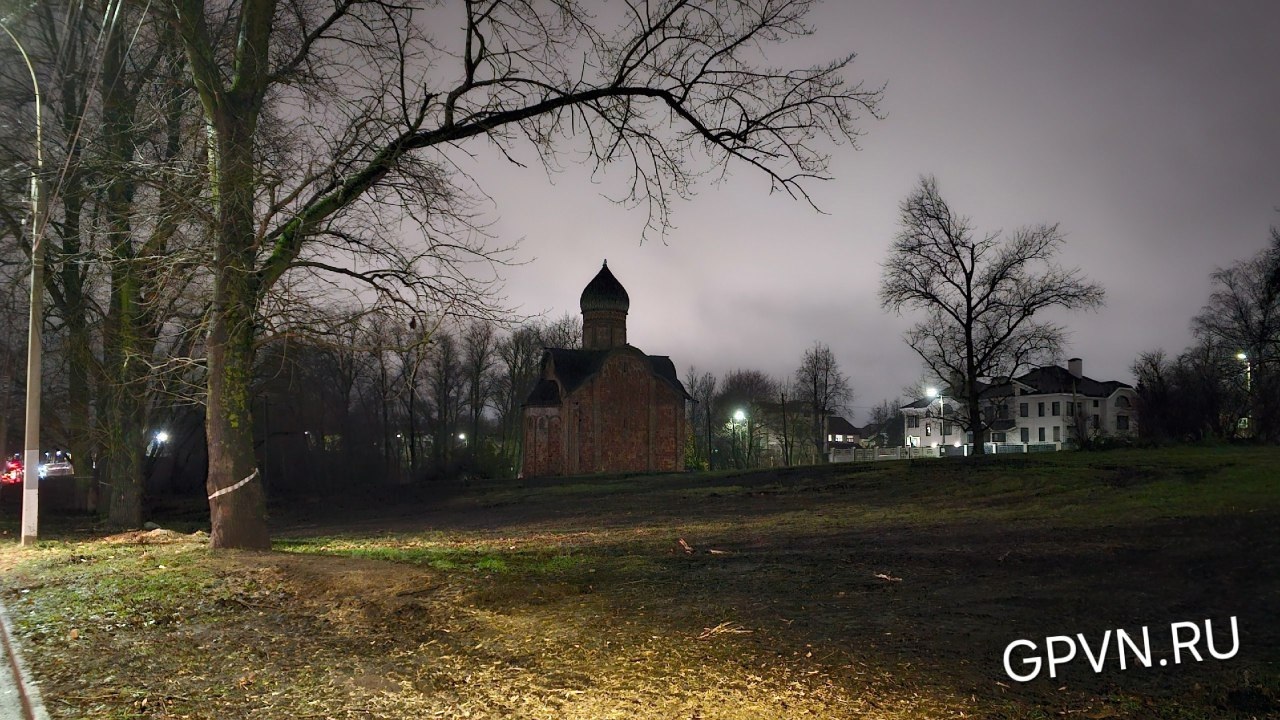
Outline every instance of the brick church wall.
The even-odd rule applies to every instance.
[[[581,415],[578,427],[576,462],[570,461],[571,469],[576,464],[577,472],[623,472],[674,471],[683,469],[683,443],[676,441],[683,418],[683,401],[676,391],[652,373],[646,359],[627,353],[621,353],[610,357],[598,374],[573,393],[571,397]]]

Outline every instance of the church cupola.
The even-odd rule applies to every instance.
[[[629,297],[625,289],[607,267],[607,259],[597,274],[584,289],[580,298],[583,332],[583,348],[589,350],[604,350],[626,344],[626,317],[629,307]]]

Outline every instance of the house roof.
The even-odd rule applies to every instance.
[[[979,397],[985,399],[997,399],[1011,396],[1015,385],[1024,386],[1023,394],[1077,394],[1082,396],[1103,398],[1108,397],[1118,390],[1133,387],[1125,383],[1117,381],[1099,381],[1084,376],[1077,378],[1066,369],[1059,366],[1044,366],[1030,371],[1016,378],[997,378],[990,382],[978,381]],[[926,397],[900,407],[904,409],[926,409],[937,400]],[[949,387],[943,393],[949,404],[956,396]]]
[[[850,435],[857,435],[861,433],[858,428],[850,423],[844,418],[840,416],[833,415],[828,417],[827,424],[827,431],[829,434]]]
[[[557,382],[544,377],[537,382],[526,401],[525,405],[558,405],[561,401],[561,386],[565,395],[573,392],[598,372],[605,359],[615,349],[603,350],[589,350],[558,348],[545,348],[542,363],[544,374],[547,362],[553,365]],[[684,399],[692,399],[680,381],[673,363],[668,356],[644,355],[653,373],[676,390]]]
[[[1077,378],[1066,369],[1059,366],[1045,366],[1031,371],[1019,377],[1017,381],[1030,387],[1038,394],[1073,393],[1090,397],[1108,397],[1119,389],[1132,387],[1128,384],[1116,381],[1098,381],[1086,376]]]

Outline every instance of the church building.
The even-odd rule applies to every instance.
[[[647,355],[627,343],[626,320],[630,304],[627,292],[607,267],[607,261],[581,294],[583,349],[546,348],[541,360],[540,375],[523,408],[523,476],[536,476],[631,472],[670,472],[683,470],[687,426],[685,404],[691,398],[683,386],[669,357]]]

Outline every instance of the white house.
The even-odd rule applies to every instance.
[[[1056,365],[1038,368],[1011,380],[983,384],[981,394],[984,412],[991,427],[986,442],[998,445],[1009,444],[1031,445],[1052,444],[1059,448],[1102,435],[1117,436],[1136,432],[1135,404],[1136,394],[1131,385],[1117,381],[1098,381],[1083,375],[1081,358],[1071,358],[1066,369]],[[969,444],[973,439],[954,420],[965,413],[964,400],[944,392],[937,397],[919,399],[903,407],[904,436],[908,446],[925,447]]]

